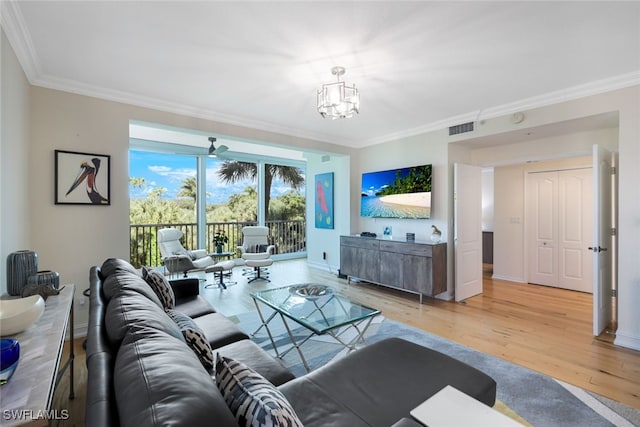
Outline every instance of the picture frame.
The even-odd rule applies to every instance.
[[[55,205],[82,205],[109,206],[111,201],[110,194],[110,155],[60,150],[55,150],[54,154],[55,160],[55,176],[54,180],[55,190]]]
[[[332,171],[328,173],[318,174],[315,177],[315,189],[316,193],[315,202],[315,227],[323,229],[334,229],[334,176]]]

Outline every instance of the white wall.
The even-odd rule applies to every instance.
[[[620,116],[619,149],[619,167],[618,171],[619,189],[619,218],[618,237],[619,241],[618,250],[618,326],[615,343],[627,347],[640,350],[640,286],[640,263],[637,258],[640,251],[640,200],[638,189],[640,181],[640,118],[640,86],[636,86],[624,99],[619,101],[621,105]]]
[[[483,168],[482,173],[482,230],[489,232],[494,231],[494,172],[493,168]]]
[[[350,156],[338,156],[330,155],[328,161],[322,161],[322,155],[316,154],[307,154],[307,203],[306,207],[307,227],[307,241],[312,243],[307,245],[307,259],[310,266],[331,271],[336,273],[340,266],[340,235],[348,235],[350,231],[350,213],[352,209],[351,205],[349,181],[350,177]],[[334,229],[315,228],[315,209],[316,191],[314,178],[316,174],[334,172]],[[324,251],[328,255],[325,261],[322,257]]]
[[[28,197],[31,179],[34,175],[30,162],[29,121],[29,84],[3,30],[1,30],[1,74],[0,139],[0,294],[6,293],[6,259],[8,254],[17,250],[32,249],[30,234],[30,207]],[[42,185],[48,186],[49,181],[45,181]]]
[[[371,231],[381,236],[384,226],[391,226],[394,239],[405,240],[407,232],[415,233],[417,240],[428,240],[431,233],[430,225],[435,224],[440,228],[445,236],[448,231],[447,223],[448,207],[448,196],[447,191],[448,179],[447,146],[445,141],[438,137],[439,133],[430,133],[379,144],[361,149],[354,160],[351,178],[351,213],[352,233],[359,233],[363,231]],[[430,219],[389,219],[360,217],[360,207],[361,179],[362,173],[404,167],[417,166],[424,164],[432,164],[432,210]]]
[[[593,145],[598,144],[612,151],[618,151],[618,127],[586,131],[580,131],[568,134],[536,139],[525,142],[517,142],[492,147],[472,149],[471,155],[473,164],[496,166],[564,158],[578,157],[591,155]]]
[[[516,282],[524,282],[524,265],[525,261],[523,257],[524,240],[524,210],[523,173],[521,165],[494,169],[494,244],[493,277]]]

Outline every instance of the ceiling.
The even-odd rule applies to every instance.
[[[640,2],[485,2],[479,1],[457,2],[416,1],[322,2],[120,1],[2,1],[2,26],[32,84],[106,99],[354,147],[360,147],[473,120],[479,120],[564,100],[640,83]],[[361,113],[352,119],[324,120],[316,111],[316,90],[322,83],[334,81],[329,69],[336,65],[346,67],[345,81],[356,84],[361,92]]]

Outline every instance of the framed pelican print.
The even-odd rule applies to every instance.
[[[55,150],[55,204],[90,205],[110,205],[110,155],[95,154],[69,151]]]

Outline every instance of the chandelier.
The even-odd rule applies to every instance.
[[[333,119],[353,117],[354,113],[359,113],[360,98],[358,89],[354,85],[349,86],[339,79],[345,72],[345,67],[336,66],[331,69],[332,74],[336,76],[336,82],[332,83],[323,84],[317,93],[317,110],[323,118],[330,117]]]

